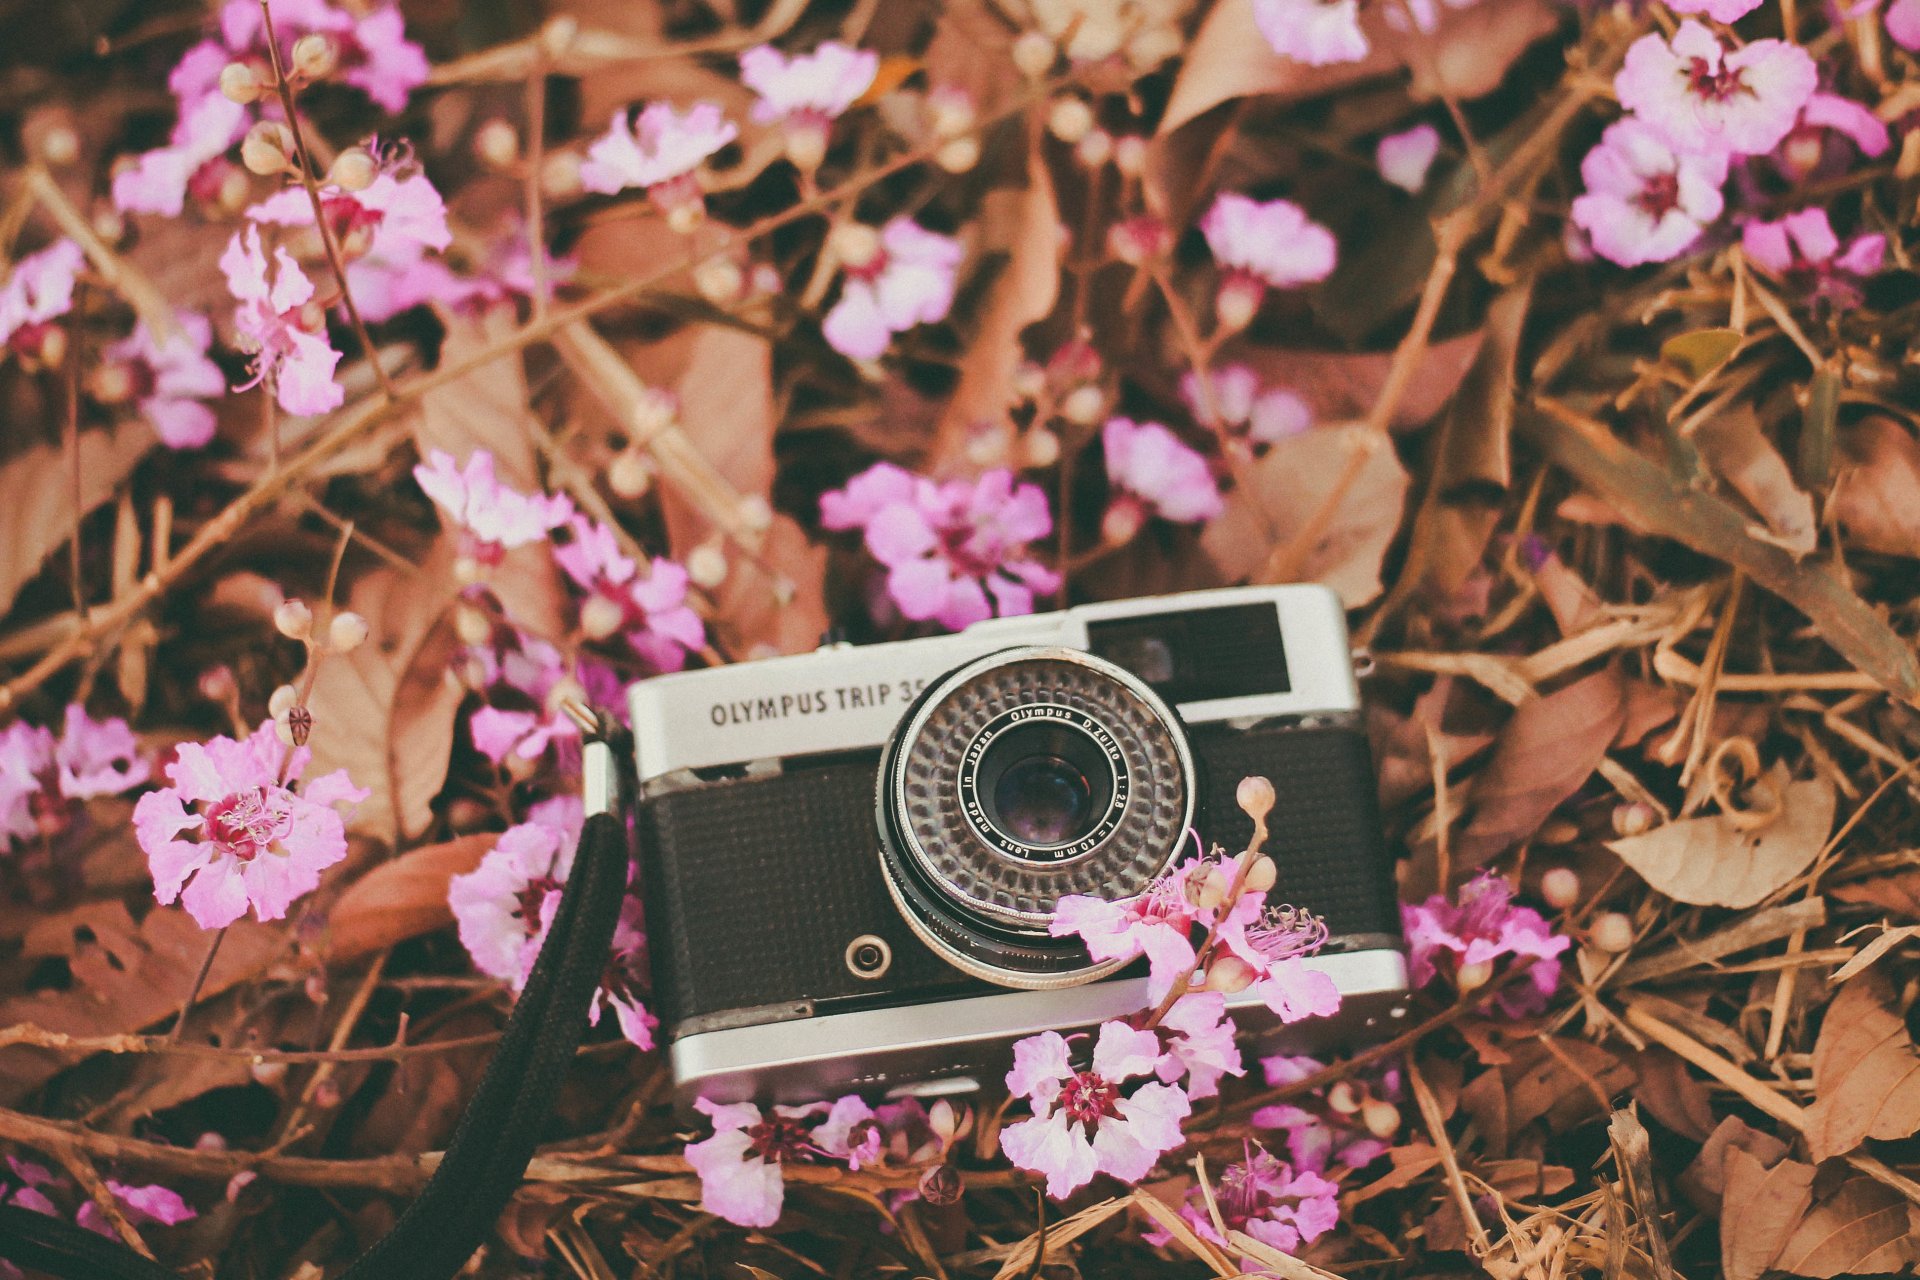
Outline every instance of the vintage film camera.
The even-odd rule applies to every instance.
[[[1279,799],[1269,821],[1280,881],[1270,896],[1324,916],[1332,941],[1307,962],[1331,975],[1345,999],[1339,1016],[1281,1029],[1257,998],[1230,997],[1237,1022],[1272,1048],[1303,1050],[1386,1027],[1405,1013],[1399,917],[1341,606],[1323,587],[1283,586],[1204,591],[983,622],[959,634],[856,647],[836,643],[807,654],[652,678],[630,687],[636,807],[655,1002],[681,1099],[801,1101],[848,1091],[929,1096],[970,1091],[1007,1069],[1012,1041],[1045,1029],[1081,1030],[1145,1006],[1141,968],[1094,964],[1077,939],[1048,936],[1050,909],[1062,894],[1132,897],[1194,848],[1194,835],[1237,852],[1252,829],[1232,797],[1243,776],[1270,778]]]

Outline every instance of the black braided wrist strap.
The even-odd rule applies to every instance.
[[[585,1030],[588,1005],[603,973],[627,884],[629,855],[624,825],[614,816],[599,813],[586,820],[575,862],[548,934],[495,1053],[429,1181],[392,1229],[341,1275],[338,1280],[436,1280],[454,1275],[476,1250],[518,1186]],[[0,1257],[64,1280],[177,1280],[174,1273],[125,1246],[60,1219],[15,1206],[0,1206]]]

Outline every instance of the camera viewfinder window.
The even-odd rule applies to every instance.
[[[1253,604],[1096,622],[1089,624],[1089,647],[1096,654],[1132,671],[1170,702],[1181,703],[1249,695],[1287,692],[1291,689],[1277,610],[1270,604]]]

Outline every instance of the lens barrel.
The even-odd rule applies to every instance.
[[[1047,931],[1056,900],[1071,893],[1119,900],[1143,892],[1173,861],[1192,816],[1196,782],[1188,744],[1173,712],[1153,690],[1129,672],[1079,649],[1015,647],[984,656],[931,683],[898,725],[883,754],[876,799],[883,871],[895,903],[921,939],[959,969],[1000,985],[1036,990],[1092,981],[1119,966],[1093,962],[1077,938],[1053,938]]]

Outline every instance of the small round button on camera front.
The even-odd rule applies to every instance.
[[[884,976],[891,967],[892,953],[889,944],[877,935],[863,934],[850,941],[844,953],[846,966],[855,977],[863,980],[872,981]]]

